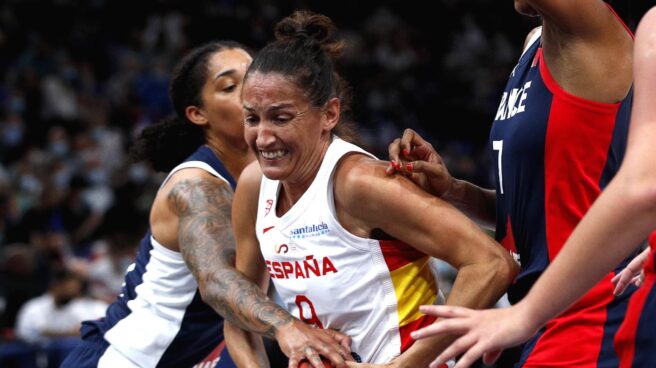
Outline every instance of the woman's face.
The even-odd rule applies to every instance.
[[[313,106],[300,88],[289,79],[279,73],[265,73],[255,72],[249,76],[244,85],[242,97],[245,126],[244,135],[247,143],[256,156],[265,176],[273,180],[283,180],[291,183],[311,180],[316,173],[331,138],[331,130],[339,118],[339,101],[335,98],[331,99],[322,107]]]
[[[208,127],[207,134],[232,140],[243,140],[243,122],[242,107],[240,98],[243,79],[252,59],[243,49],[225,49],[213,54],[208,61],[207,66],[208,70],[207,79],[201,91],[202,105],[199,110],[207,122]]]

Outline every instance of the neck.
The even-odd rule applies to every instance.
[[[207,145],[219,158],[232,177],[237,181],[243,170],[250,163],[255,160],[255,157],[244,141],[243,144],[236,143],[232,143],[218,139],[209,139],[208,137]]]
[[[279,209],[279,216],[283,214],[297,202],[312,184],[320,168],[327,150],[332,140],[322,142],[322,148],[316,150],[312,156],[306,160],[306,165],[298,170],[297,169],[298,175],[294,178],[292,178],[281,181],[281,194],[280,192],[278,211]]]

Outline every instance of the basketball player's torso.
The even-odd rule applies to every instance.
[[[492,159],[497,190],[497,239],[521,262],[522,270],[513,288],[517,292],[516,299],[521,298],[539,275],[558,252],[577,223],[618,169],[624,154],[632,97],[632,91],[622,103],[606,104],[593,102],[568,94],[554,81],[543,58],[539,37],[528,47],[511,73],[491,129],[489,147]]]
[[[405,288],[399,286],[399,280],[414,280],[421,293],[423,302],[433,303],[436,295],[436,286],[428,264],[428,257],[397,241],[388,242],[357,237],[344,229],[335,216],[332,183],[333,170],[340,158],[348,152],[365,152],[336,138],[328,151],[315,180],[301,198],[281,218],[275,215],[280,183],[263,178],[261,186],[256,230],[265,262],[275,286],[287,310],[302,320],[320,327],[337,329],[353,338],[352,350],[367,362],[386,363],[399,354],[407,345],[404,326],[422,322],[415,313],[409,312],[396,293]],[[394,279],[395,268],[389,266],[393,259],[406,270],[398,270],[398,276]],[[404,258],[392,252],[407,249]]]

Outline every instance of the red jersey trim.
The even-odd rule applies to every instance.
[[[390,272],[391,272],[417,260],[427,256],[426,254],[403,242],[398,240],[379,240],[379,244]]]
[[[570,104],[575,105],[576,107],[588,109],[602,114],[613,113],[619,108],[621,101],[614,103],[604,103],[591,100],[576,96],[564,90],[554,79],[550,72],[545,59],[543,56],[542,47],[540,47],[537,51],[539,62],[540,74],[548,90],[554,95],[554,99],[559,98]]]

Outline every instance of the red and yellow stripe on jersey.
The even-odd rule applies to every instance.
[[[380,240],[380,245],[385,261],[388,267],[398,302],[397,310],[399,318],[399,330],[401,338],[401,352],[405,351],[415,342],[410,336],[411,332],[428,325],[434,321],[435,317],[422,314],[419,310],[419,305],[433,304],[437,297],[438,290],[435,278],[429,267],[429,256],[400,241],[390,241]]]

